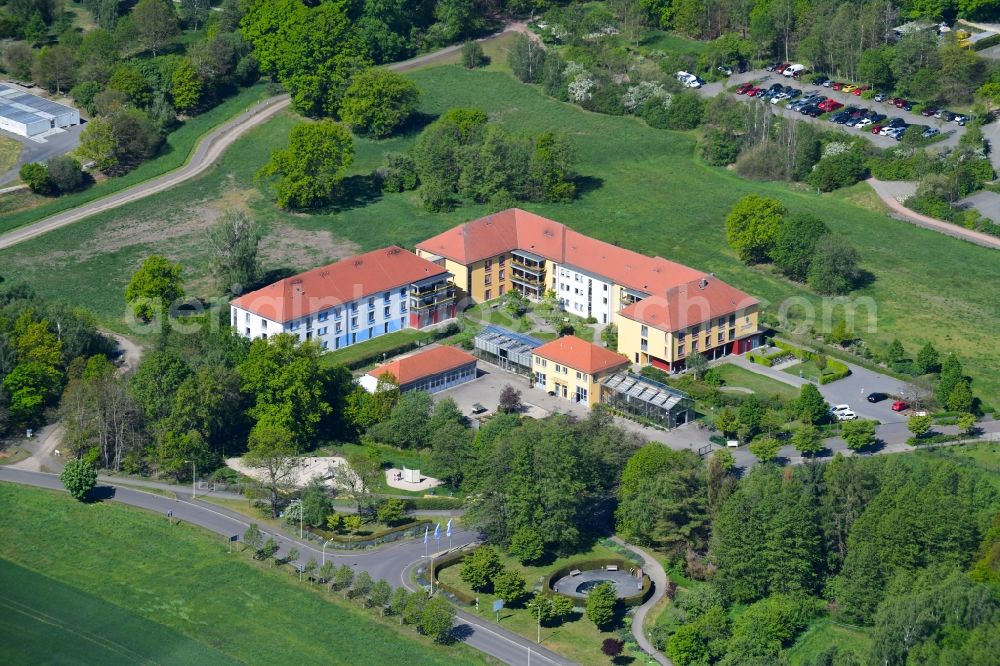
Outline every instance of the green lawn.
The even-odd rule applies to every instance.
[[[268,95],[266,86],[261,83],[246,89],[206,112],[189,120],[167,136],[164,149],[159,157],[143,164],[124,176],[107,180],[78,193],[59,197],[29,209],[5,216],[0,222],[0,233],[7,231],[118,191],[180,167],[185,163],[201,136],[220,124],[241,113]],[[0,144],[0,172],[6,170],[2,167],[3,149]],[[3,199],[12,195],[0,195],[0,211],[3,206]]]
[[[0,174],[2,174],[16,165],[22,149],[22,144],[16,140],[8,137],[0,136]]]
[[[819,369],[815,363],[811,361],[807,361],[794,364],[783,369],[781,371],[794,376],[799,376],[816,381],[820,380],[821,375],[836,374],[826,370],[821,373]]]
[[[542,625],[541,632],[542,645],[582,664],[608,664],[607,658],[600,651],[601,642],[607,637],[617,637],[617,631],[601,631],[580,612],[575,612],[568,621],[555,626]],[[540,586],[543,578],[551,571],[572,560],[586,558],[620,557],[619,553],[601,545],[595,545],[591,550],[566,558],[560,558],[549,564],[539,567],[521,565],[517,560],[501,553],[503,565],[520,573],[525,580],[529,591]],[[507,607],[500,612],[500,625],[533,640],[537,639],[537,622],[528,610],[522,607]],[[442,569],[439,573],[439,580],[471,594],[475,594],[460,578],[460,563]],[[479,615],[496,622],[496,615],[492,610],[494,595],[487,593],[479,593]],[[640,652],[632,656],[626,648],[625,657],[642,658]],[[474,607],[466,610],[477,612]],[[582,604],[578,611],[582,611]]]
[[[5,664],[78,663],[103,664],[117,663],[238,664],[237,660],[165,626],[46,576],[27,569],[0,558],[0,655]]]
[[[400,654],[407,654],[407,663],[433,664],[482,663],[479,653],[463,646],[439,647],[406,629],[299,581],[286,571],[252,564],[243,554],[230,554],[222,540],[187,524],[171,525],[160,516],[111,502],[87,504],[74,501],[66,494],[0,483],[0,535],[0,559],[32,571],[24,573],[13,567],[0,568],[3,604],[22,603],[26,609],[15,613],[5,609],[0,626],[0,652],[3,663],[101,663],[147,661],[178,664],[235,662],[269,664],[286,662],[292,654],[298,663],[379,664],[397,662]],[[46,659],[50,649],[72,649],[71,636],[75,631],[78,644],[70,659]],[[116,660],[101,651],[118,651]]]
[[[322,358],[324,363],[330,366],[341,365],[349,365],[368,357],[374,357],[381,361],[380,356],[387,351],[415,341],[426,341],[431,339],[432,333],[410,329],[403,329],[333,351],[327,352]]]
[[[725,363],[714,368],[715,373],[723,379],[726,386],[748,388],[761,397],[769,397],[776,396],[784,402],[798,397],[799,391],[793,386],[753,372],[744,368],[731,364]]]
[[[502,73],[443,66],[410,73],[423,92],[421,112],[433,115],[458,105],[483,107],[511,130],[532,133],[553,129],[568,132],[577,150],[583,187],[579,199],[569,204],[527,204],[523,207],[563,222],[584,233],[650,254],[657,254],[710,272],[758,297],[773,314],[785,298],[796,297],[816,312],[840,306],[776,275],[768,266],[745,267],[725,244],[724,218],[733,203],[748,192],[777,197],[793,212],[811,211],[858,246],[863,268],[873,273],[874,282],[854,295],[875,305],[878,326],[860,334],[877,349],[896,336],[912,350],[931,340],[941,352],[957,351],[986,403],[1000,403],[1000,347],[995,332],[1000,325],[1000,265],[996,252],[886,217],[865,183],[833,194],[819,195],[777,183],[748,182],[727,169],[709,167],[695,155],[695,135],[655,130],[634,119],[598,115],[555,101]],[[235,199],[250,206],[268,230],[263,247],[268,268],[304,268],[347,253],[397,243],[409,246],[451,226],[487,212],[486,206],[465,206],[442,215],[423,211],[414,193],[381,194],[366,187],[365,175],[382,164],[384,152],[405,150],[415,138],[413,132],[382,141],[356,140],[356,158],[347,183],[351,197],[336,207],[306,215],[281,212],[254,190],[254,174],[275,147],[282,145],[297,118],[285,112],[240,140],[208,174],[160,195],[55,232],[0,253],[0,264],[25,277],[43,295],[67,298],[93,309],[104,324],[122,330],[122,293],[129,274],[146,254],[157,250],[185,263],[189,293],[210,296],[204,226],[196,223],[202,210],[227,205]],[[802,306],[788,309],[797,322],[804,317]],[[159,224],[168,227],[157,234],[140,232]],[[83,252],[104,245],[105,251]]]
[[[821,652],[833,646],[837,646],[841,650],[849,650],[854,652],[860,663],[868,652],[872,641],[868,633],[859,629],[855,629],[835,623],[828,619],[823,619],[816,622],[800,636],[792,647],[786,653],[791,666],[797,666],[812,660]]]

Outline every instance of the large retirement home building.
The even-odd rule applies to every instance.
[[[231,302],[231,323],[238,333],[249,338],[264,338],[281,333],[295,334],[301,341],[317,340],[324,349],[337,349],[406,328],[417,329],[455,317],[455,296],[450,274],[447,269],[401,248],[392,246],[352,257],[281,280],[256,291],[245,294]]]
[[[578,233],[562,224],[519,209],[510,209],[450,229],[416,245],[417,254],[452,274],[460,297],[475,303],[490,301],[513,289],[535,301],[551,290],[569,313],[618,326],[618,351],[633,363],[655,366],[668,371],[682,368],[690,354],[699,353],[715,358],[731,353],[741,353],[760,345],[757,300],[711,275],[659,257],[649,257]]]

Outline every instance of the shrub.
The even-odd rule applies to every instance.
[[[701,123],[704,112],[704,103],[695,92],[684,92],[674,96],[668,109],[667,124],[670,129],[681,130],[689,130],[698,127]]]
[[[386,166],[380,171],[383,192],[400,192],[414,190],[418,184],[418,178],[414,160],[409,155],[398,153],[387,153],[386,158]]]
[[[419,90],[415,84],[401,75],[383,68],[370,68],[355,75],[350,85],[345,91],[339,112],[342,120],[353,128],[363,131],[378,139],[387,136],[396,128],[405,123],[416,109],[420,96]]]
[[[52,157],[48,164],[48,178],[52,186],[62,193],[72,192],[80,189],[85,180],[85,175],[78,161],[67,155]]]
[[[469,69],[474,69],[489,64],[489,59],[485,54],[482,47],[478,42],[472,41],[468,41],[463,46],[461,52],[463,66]]]
[[[852,185],[865,178],[867,174],[867,167],[859,150],[848,150],[848,151],[840,153],[821,159],[807,178],[808,183],[819,190],[827,192]]]
[[[44,195],[49,194],[52,190],[52,184],[49,178],[48,168],[42,164],[33,162],[29,162],[21,166],[19,173],[20,178],[34,193]]]
[[[596,86],[590,93],[589,98],[585,99],[580,102],[583,108],[595,112],[609,115],[620,116],[625,114],[625,108],[622,100],[621,87],[610,83],[606,83]]]
[[[639,114],[649,126],[658,129],[668,129],[669,109],[659,100],[654,98],[646,101],[641,108]]]

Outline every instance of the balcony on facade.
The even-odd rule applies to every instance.
[[[450,280],[442,280],[434,283],[410,287],[410,309],[417,312],[431,309],[452,303],[455,296],[455,288]]]

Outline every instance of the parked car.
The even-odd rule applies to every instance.
[[[854,84],[843,84],[841,88],[841,92],[846,93],[851,93],[859,87]]]
[[[927,106],[920,114],[925,117],[929,117],[933,116],[938,112],[938,108],[931,106]]]
[[[860,86],[856,88],[856,89],[852,91],[854,95],[859,96],[861,96],[863,92],[864,92],[870,89],[870,86],[864,85],[865,86]]]
[[[748,97],[755,97],[759,90],[761,90],[760,88],[756,87],[751,87],[744,93]]]
[[[791,77],[805,70],[805,66],[801,64],[796,63],[789,66],[782,72],[785,77]]]
[[[885,120],[887,116],[884,114],[876,113],[873,115],[869,116],[873,123],[880,123]]]
[[[887,95],[883,93],[876,93],[873,98],[876,102],[882,102],[886,100],[887,99]]]
[[[827,88],[831,88],[836,83],[831,79],[827,79],[821,84],[822,86]]]
[[[841,411],[834,414],[835,418],[839,421],[845,421],[854,420],[858,418],[854,412],[850,410]]]
[[[805,108],[808,110],[803,110],[802,113],[814,118],[818,117],[824,113],[821,109],[816,106],[809,106]]]
[[[893,118],[886,123],[887,126],[891,128],[906,127],[906,122],[900,118]]]
[[[922,132],[921,135],[924,138],[931,138],[941,133],[937,128],[929,127]]]
[[[871,127],[871,130],[870,130],[872,134],[880,134],[883,128],[883,126],[879,124],[876,124]]]
[[[896,108],[903,108],[907,103],[906,99],[900,98],[896,98],[893,104]]]
[[[765,70],[771,72],[775,71],[779,64],[780,63],[771,63],[766,66],[765,65]]]
[[[951,122],[955,118],[955,114],[948,111],[944,111],[941,115],[940,119],[946,122]]]
[[[743,84],[737,88],[736,93],[738,95],[742,95],[754,87],[753,83],[748,82]]]
[[[901,412],[909,408],[909,404],[901,400],[895,400],[891,406],[891,410],[897,412]]]
[[[699,88],[704,82],[694,75],[688,72],[681,70],[676,73],[677,80],[689,88]]]
[[[847,404],[839,404],[831,407],[830,412],[834,414],[838,412],[845,411],[850,411],[850,406]]]
[[[873,121],[869,118],[866,117],[859,120],[854,126],[858,129],[863,129],[868,127],[873,124]]]
[[[885,400],[889,397],[886,393],[880,392],[872,392],[867,396],[867,400],[871,403],[877,403]]]
[[[959,114],[954,117],[952,121],[960,125],[960,126],[964,126],[967,121],[968,121],[968,117],[964,115]]]
[[[721,65],[716,68],[716,70],[728,77],[733,75],[733,68],[726,66],[721,66]]]
[[[759,98],[763,98],[767,93],[767,89],[760,88],[755,95],[755,97]]]

